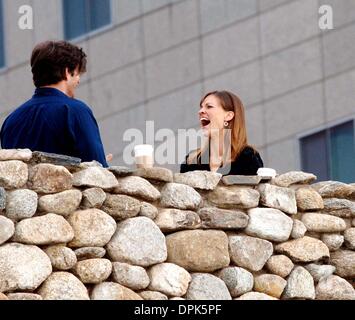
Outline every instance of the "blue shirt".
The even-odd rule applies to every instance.
[[[37,88],[32,98],[19,107],[7,117],[2,126],[0,134],[2,149],[28,148],[34,151],[38,151],[61,154],[81,158],[82,161],[89,161],[96,160],[106,167],[108,166],[105,157],[104,149],[102,143],[97,123],[91,110],[86,104],[78,100],[71,98],[59,90],[52,88]]]

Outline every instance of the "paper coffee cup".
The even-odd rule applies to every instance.
[[[154,160],[153,159],[153,145],[143,144],[142,145],[138,145],[134,147],[134,154],[137,168],[146,168],[153,167]]]

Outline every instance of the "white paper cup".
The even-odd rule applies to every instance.
[[[134,148],[134,152],[135,160],[137,168],[146,168],[153,167],[154,162],[153,155],[153,145],[143,144],[141,145],[136,145]]]

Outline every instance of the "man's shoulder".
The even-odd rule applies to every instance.
[[[91,108],[84,102],[78,99],[70,98],[67,99],[67,104],[69,108],[70,108],[72,112],[87,112],[91,114],[92,112]]]

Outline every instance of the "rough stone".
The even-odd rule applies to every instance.
[[[46,195],[39,198],[39,210],[46,212],[59,214],[60,215],[67,216],[71,213],[75,211],[79,206],[82,198],[82,194],[80,190],[76,190],[67,190],[56,194]]]
[[[123,219],[131,218],[138,215],[141,207],[141,202],[135,198],[125,195],[107,194],[106,199],[101,209],[109,214],[116,219],[120,220]]]
[[[355,202],[345,199],[327,198],[325,199],[324,200],[324,211],[329,214],[343,218],[348,218],[355,217]]]
[[[98,259],[90,259],[79,261],[75,266],[73,270],[80,280],[85,284],[95,284],[100,283],[106,280],[110,275],[112,271],[112,265],[110,260],[106,259]]]
[[[8,295],[8,299],[11,300],[43,300],[43,299],[40,295],[32,293],[23,293],[18,292],[14,293],[9,293]]]
[[[306,270],[311,274],[315,282],[319,282],[322,277],[327,277],[333,274],[336,268],[334,266],[330,265],[322,265],[314,264],[312,263],[305,266]]]
[[[106,251],[104,248],[100,247],[84,247],[74,250],[75,253],[78,261],[89,259],[97,258],[101,258],[105,256],[106,252]]]
[[[97,188],[93,187],[95,188],[90,188],[83,191],[82,194],[82,207],[85,209],[91,208],[95,208],[99,209],[103,204],[106,199],[106,194],[101,188]]]
[[[297,219],[294,219],[293,221],[293,225],[291,235],[292,238],[295,239],[302,238],[305,234],[307,231],[307,229],[303,222]]]
[[[260,271],[273,253],[273,246],[271,242],[264,240],[248,236],[240,235],[229,235],[229,247],[231,259],[237,266],[243,267],[249,270],[254,271]]]
[[[330,215],[318,213],[305,213],[302,217],[301,221],[303,222],[309,232],[310,231],[324,233],[338,232],[345,231],[346,227],[345,221],[341,218]]]
[[[236,208],[245,209],[253,208],[258,206],[259,202],[260,195],[258,191],[248,187],[232,186],[228,187],[218,186],[214,191],[209,193],[208,200],[219,207],[229,209],[227,208],[232,208],[232,209]]]
[[[249,221],[248,225],[245,230],[246,234],[260,238],[277,242],[282,242],[288,240],[292,231],[293,221],[292,219],[278,209],[260,208],[256,208],[248,210]]]
[[[186,229],[195,229],[201,226],[201,222],[200,217],[193,211],[174,209],[160,209],[156,218],[154,221],[163,232],[174,231]]]
[[[72,227],[74,231],[74,237],[72,241],[68,244],[71,247],[85,247],[96,246],[98,247],[106,245],[110,240],[114,233],[116,229],[116,223],[114,219],[106,213],[98,209],[87,209],[73,212],[68,218],[68,221]]]
[[[260,176],[255,175],[255,176],[235,175],[229,175],[227,176],[223,176],[222,178],[222,182],[226,185],[258,185],[262,179],[262,177]]]
[[[0,301],[3,300],[9,300],[9,298],[4,294],[0,292]]]
[[[28,180],[28,168],[26,164],[21,161],[15,160],[8,161],[0,161],[0,186],[6,189],[16,189],[20,188],[24,186]]]
[[[344,233],[344,238],[346,247],[352,250],[355,250],[355,228],[348,228]]]
[[[31,163],[48,163],[60,166],[64,166],[68,167],[75,166],[79,165],[81,163],[81,159],[76,157],[72,157],[70,156],[52,153],[41,152],[39,151],[33,151],[32,156]]]
[[[315,189],[323,198],[347,198],[351,196],[354,192],[355,190],[355,186],[352,186],[341,182],[333,181],[323,181],[311,185],[311,187]]]
[[[312,237],[304,236],[304,237],[279,244],[275,247],[276,252],[288,255],[294,262],[310,262],[319,260],[323,258],[329,257],[329,250],[327,246],[321,241]]]
[[[330,276],[322,278],[319,282],[316,288],[316,300],[355,300],[355,290],[351,284],[344,279],[338,276],[330,275]]]
[[[0,187],[0,210],[4,210],[6,206],[6,192],[4,188],[2,187]]]
[[[102,282],[104,283],[97,284],[93,289],[91,295],[91,300],[143,300],[140,296],[133,291],[117,283],[111,282]]]
[[[134,196],[141,198],[148,201],[157,201],[160,197],[160,192],[149,182],[143,178],[136,176],[128,176],[123,178],[118,179],[118,185],[114,188],[114,193],[123,194]]]
[[[158,214],[158,209],[154,206],[147,202],[142,202],[141,205],[139,213],[140,216],[144,216],[149,218],[153,220],[155,219]]]
[[[3,216],[0,216],[0,245],[1,245],[11,238],[13,235],[15,231],[15,227],[13,221]]]
[[[104,189],[110,189],[115,187],[118,185],[118,181],[113,173],[104,168],[98,167],[90,167],[80,171],[73,174],[73,186],[79,186],[96,187]]]
[[[170,170],[165,168],[159,167],[153,167],[149,168],[137,168],[134,174],[143,178],[153,180],[167,182],[172,182],[173,180],[173,172]]]
[[[5,244],[0,247],[0,292],[3,292],[19,290],[34,290],[51,274],[52,270],[50,259],[42,250],[35,246],[16,243],[8,243],[10,244]]]
[[[304,268],[300,266],[296,266],[293,270],[287,280],[287,284],[283,294],[283,298],[288,299],[315,299],[315,290],[313,278],[309,272]]]
[[[269,184],[261,184],[257,187],[260,193],[260,203],[267,207],[278,209],[285,212],[289,214],[297,214],[297,208],[295,192],[294,190],[290,189]]]
[[[139,295],[145,300],[168,300],[168,297],[164,294],[156,291],[147,290],[139,292]]]
[[[148,274],[150,279],[150,283],[148,289],[161,292],[169,296],[183,296],[186,292],[188,287],[191,280],[190,274],[183,268],[175,264],[171,263],[163,263],[152,266],[148,271]]]
[[[73,250],[72,250],[64,245],[56,245],[48,247],[44,250],[50,259],[51,262],[54,269],[61,270],[68,270],[72,268],[73,268],[77,261],[77,258]]]
[[[224,281],[232,297],[237,297],[243,294],[252,290],[254,283],[254,279],[253,274],[245,269],[238,267],[228,267],[219,271],[217,275],[220,278]]]
[[[230,210],[222,209],[211,207],[206,207],[199,210],[198,213],[202,222],[202,228],[221,229],[240,229],[245,228],[248,224],[249,216],[243,212],[239,210]]]
[[[331,253],[330,262],[330,263],[336,267],[335,275],[336,274],[340,276],[340,277],[347,278],[354,278],[355,276],[355,253],[354,251],[346,250],[338,250],[340,251],[333,252]]]
[[[89,298],[87,290],[83,283],[76,277],[72,274],[68,272],[54,272],[49,276],[41,286],[38,291],[44,300],[89,300]]]
[[[281,277],[277,275],[271,274],[261,274],[263,275],[256,276],[254,282],[254,290],[258,292],[264,293],[270,296],[272,296],[279,299],[281,296],[288,282]]]
[[[219,278],[213,275],[204,273],[196,273],[192,275],[192,279],[188,288],[186,296],[187,300],[231,300],[231,296],[225,283]]]
[[[182,173],[175,173],[174,176],[174,182],[188,185],[194,188],[205,190],[214,190],[218,184],[222,176],[222,174],[215,172],[206,171],[202,171],[196,170],[197,171],[193,171]]]
[[[25,189],[17,189],[19,190],[8,191],[6,199],[6,216],[13,220],[19,220],[32,217],[36,213],[37,207],[38,197],[35,191]]]
[[[175,183],[167,183],[161,191],[161,196],[160,205],[164,207],[171,207],[184,210],[195,210],[199,205],[202,200],[200,194],[196,190],[189,186],[181,184]]]
[[[150,282],[150,279],[146,271],[143,267],[130,265],[130,264],[118,262],[112,262],[113,269],[112,274],[114,281],[120,284],[133,290],[141,290],[147,288]]]
[[[321,235],[321,241],[325,243],[331,252],[339,249],[342,245],[344,241],[344,236],[339,234],[328,234],[326,233]]]
[[[286,173],[279,175],[274,178],[274,182],[277,186],[284,187],[288,187],[293,184],[308,184],[312,182],[318,178],[313,174],[299,171],[291,171]]]
[[[14,241],[28,244],[45,245],[61,243],[65,243],[71,241],[74,236],[74,232],[72,228],[68,222],[61,216],[54,214],[49,213],[43,216],[36,217],[25,219],[17,223],[13,240]]]
[[[181,231],[171,234],[166,237],[166,242],[168,250],[168,262],[174,263],[184,268],[189,271],[206,272],[211,272],[229,265],[230,261],[228,250],[228,240],[227,236],[223,231],[211,230],[187,230],[185,231]]]
[[[243,295],[236,299],[234,300],[278,300],[278,299],[263,293],[257,292],[250,292],[243,294]]]
[[[134,170],[128,167],[122,166],[111,166],[107,169],[111,172],[117,177],[123,177],[131,175],[134,171]]]
[[[145,267],[148,266],[165,261],[167,257],[167,249],[164,235],[163,234],[158,227],[151,219],[144,217],[136,217],[134,218],[130,218],[121,222],[117,226],[117,230],[111,240],[107,245],[107,252],[114,262],[115,261],[124,262]]]
[[[17,160],[26,162],[29,161],[32,157],[32,151],[29,149],[3,149],[1,150],[0,151],[0,161]]]
[[[297,206],[300,211],[304,211],[319,210],[324,208],[324,205],[322,197],[315,190],[310,187],[304,188],[304,187],[296,190],[296,198]]]
[[[274,255],[267,261],[266,266],[267,269],[274,274],[278,275],[283,278],[287,277],[290,273],[292,270],[294,266],[293,262],[287,256],[283,255]]]

